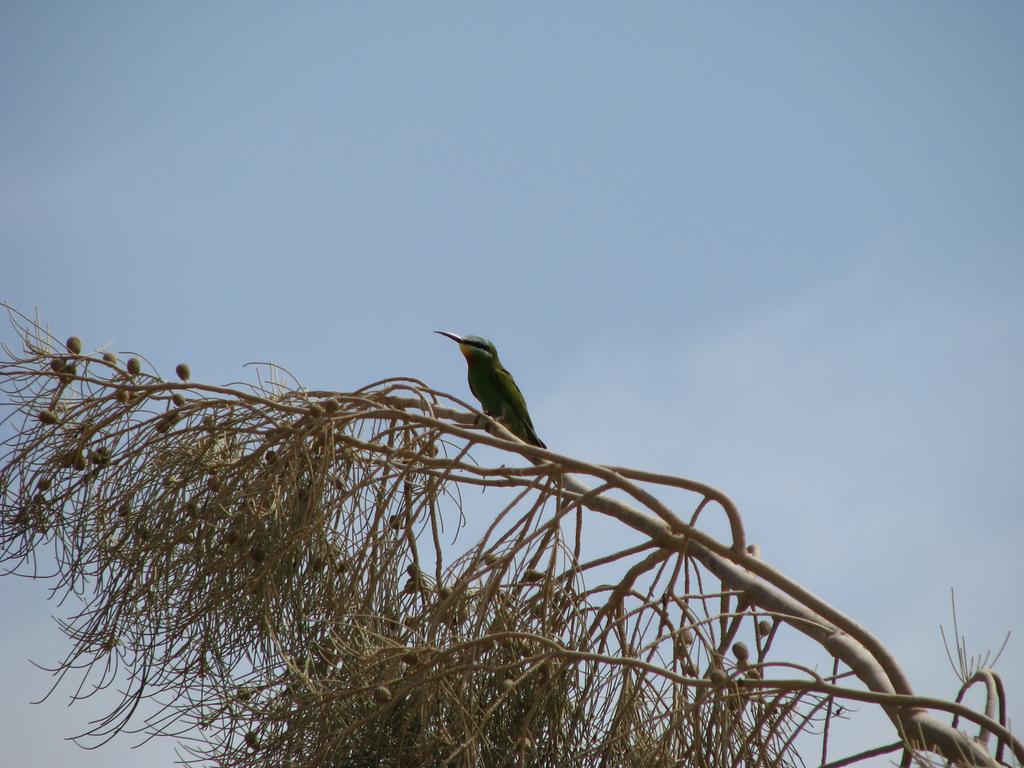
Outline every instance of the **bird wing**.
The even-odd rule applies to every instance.
[[[468,381],[471,392],[476,399],[480,402],[482,411],[490,415],[487,407],[484,402],[483,398],[474,385],[473,375],[468,375]]]
[[[499,390],[505,394],[505,399],[511,412],[507,416],[521,425],[521,429],[513,429],[513,431],[519,433],[525,440],[541,447],[546,447],[536,434],[523,396],[512,375],[502,365],[497,365],[493,370],[494,381]]]

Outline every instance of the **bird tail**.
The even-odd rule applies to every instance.
[[[532,427],[527,423],[526,428],[527,443],[528,442],[538,447],[546,449],[547,447],[545,443],[538,437]]]
[[[545,444],[536,434],[531,423],[526,420],[507,414],[497,417],[497,420],[503,424],[514,434],[520,439],[525,442],[543,448],[548,448]]]

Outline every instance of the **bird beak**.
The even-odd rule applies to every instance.
[[[464,343],[463,338],[453,333],[445,331],[435,331],[435,333],[442,335],[460,344],[460,345]]]

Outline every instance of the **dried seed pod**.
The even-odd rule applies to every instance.
[[[111,458],[111,452],[109,447],[105,446],[100,446],[90,452],[90,459],[96,466],[105,466],[109,465]]]
[[[532,643],[530,641],[520,638],[513,638],[510,644],[511,651],[524,658],[528,657],[533,654],[534,650]]]
[[[244,738],[245,742],[251,749],[256,750],[260,747],[260,740],[258,734],[254,731],[251,730],[246,732]]]
[[[688,644],[683,640],[679,633],[676,633],[673,639],[673,650],[674,656],[681,659],[688,658],[689,648]]]
[[[496,554],[491,552],[487,552],[483,557],[484,562],[488,565],[492,566],[499,562],[501,558]]]
[[[321,401],[322,406],[327,413],[333,413],[337,411],[340,406],[339,401],[335,398],[331,397]]]
[[[37,483],[37,487],[39,491],[44,492],[49,490],[52,486],[52,482],[50,478],[46,476],[39,478]]]
[[[180,413],[176,410],[172,410],[165,413],[163,417],[162,416],[155,427],[156,431],[160,433],[166,433],[176,425],[181,418]]]
[[[737,642],[733,645],[732,649],[735,656],[739,661],[747,661],[750,655],[748,646],[742,642]]]
[[[455,603],[452,607],[445,622],[454,627],[465,623],[468,617],[468,609],[465,603]]]
[[[543,572],[534,568],[528,568],[523,572],[522,580],[526,582],[538,582],[543,580],[545,575]]]
[[[117,390],[115,396],[118,401],[124,404],[127,404],[131,402],[133,396],[131,390],[126,388],[122,388]]]
[[[103,354],[102,359],[109,364],[114,365],[118,364],[118,358],[116,354],[108,351]]]
[[[191,373],[190,368],[187,363],[179,363],[176,367],[175,371],[177,376],[183,381],[188,381],[190,377]]]
[[[416,666],[419,662],[419,654],[414,650],[409,650],[402,654],[400,659],[402,663],[408,666]]]
[[[141,361],[136,357],[130,357],[126,364],[127,371],[129,375],[134,376],[140,374],[142,369]]]
[[[41,410],[37,413],[37,417],[42,424],[53,425],[59,423],[59,419],[56,413],[52,410],[47,408]]]
[[[53,372],[58,373],[63,372],[65,365],[65,359],[58,357],[56,357],[50,360],[50,368]]]
[[[181,407],[186,404],[186,399],[184,395],[180,393],[175,393],[172,397],[172,401],[176,406]]]
[[[310,404],[308,408],[308,412],[313,416],[317,418],[322,417],[325,413],[324,409],[319,403],[315,403],[315,402]]]
[[[87,462],[86,457],[83,452],[79,451],[74,454],[73,467],[77,470],[84,470],[87,466]]]
[[[758,636],[765,637],[771,632],[772,626],[772,622],[767,619],[761,619],[756,626],[756,631]]]
[[[269,464],[273,464],[277,458],[277,453],[272,449],[270,449],[265,452],[264,457],[265,461]]]
[[[389,524],[392,529],[397,530],[401,529],[404,525],[405,521],[405,515],[401,513],[393,515],[389,518]]]
[[[66,347],[71,354],[77,355],[81,353],[82,349],[82,343],[79,337],[75,336],[71,336],[66,341]]]
[[[707,676],[710,681],[717,687],[723,686],[728,682],[729,678],[728,674],[720,667],[713,667],[709,672]]]
[[[501,681],[500,685],[504,691],[510,691],[514,689],[516,684],[514,679],[510,678],[506,678]]]
[[[67,378],[74,377],[77,373],[76,365],[72,362],[66,361],[61,373],[62,377]]]
[[[377,703],[382,704],[389,702],[392,698],[392,694],[389,688],[382,685],[375,688],[373,692],[373,698]]]

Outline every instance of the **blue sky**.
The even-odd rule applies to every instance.
[[[958,590],[961,624],[972,650],[998,645],[1007,629],[1015,633],[1000,665],[1010,694],[1024,691],[1024,607],[1021,603],[1024,349],[1024,7],[1016,3],[323,3],[0,3],[0,298],[43,317],[58,335],[145,353],[166,372],[187,359],[197,379],[238,380],[247,361],[273,359],[311,386],[346,390],[388,375],[411,375],[467,397],[463,363],[451,344],[429,332],[443,328],[492,337],[526,394],[539,432],[551,447],[585,458],[668,471],[718,484],[736,499],[766,558],[876,631],[902,659],[920,692],[951,697],[956,692],[937,630],[949,621],[949,587]],[[172,752],[166,743],[130,752],[128,738],[99,753],[74,753],[56,738],[84,729],[87,708],[25,704],[45,692],[49,679],[24,660],[53,661],[62,647],[41,587],[0,579],[5,686],[0,695],[0,739],[20,766],[161,764]],[[867,747],[894,738],[880,722],[862,735]],[[1018,732],[1024,708],[1019,694],[1010,703]]]

